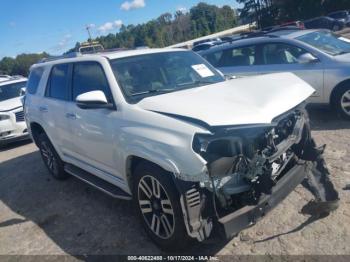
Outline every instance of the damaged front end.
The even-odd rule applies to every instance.
[[[267,125],[224,127],[212,130],[211,134],[196,134],[193,141],[193,150],[207,162],[207,168],[210,180],[204,182],[191,184],[182,182],[181,191],[182,195],[181,202],[184,211],[187,230],[190,236],[202,241],[210,236],[213,227],[216,223],[228,239],[246,227],[252,225],[287,196],[299,184],[312,172],[313,164],[319,157],[323,151],[316,148],[311,137],[307,113],[302,105],[276,118],[271,124]]]

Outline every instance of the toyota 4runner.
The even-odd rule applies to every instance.
[[[307,114],[303,103],[314,91],[309,85],[291,73],[282,73],[229,80],[194,52],[177,49],[146,49],[83,55],[79,54],[44,61],[32,66],[29,81],[32,87],[27,93],[25,100],[25,115],[31,136],[39,148],[45,164],[53,177],[60,180],[72,175],[116,198],[134,200],[135,206],[147,233],[162,249],[183,249],[191,239],[203,241],[214,236],[232,237],[244,228],[253,224],[281,201],[299,184],[306,179],[314,190],[318,202],[326,204],[337,200],[337,195],[333,188],[321,155],[324,148],[317,148],[311,137]],[[319,191],[322,186],[333,189],[332,197]]]

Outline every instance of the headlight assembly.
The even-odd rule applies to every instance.
[[[10,116],[8,115],[0,115],[0,121],[2,121],[10,119]]]

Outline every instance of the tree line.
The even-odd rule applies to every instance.
[[[246,21],[257,21],[258,27],[262,28],[296,20],[303,20],[326,15],[334,11],[350,9],[350,0],[237,0],[237,2],[242,4],[243,6],[240,11],[240,17]]]
[[[175,14],[167,13],[161,15],[157,18],[142,24],[122,26],[116,34],[110,34],[92,39],[100,42],[106,49],[117,48],[130,48],[142,46],[157,47],[162,47],[196,38],[234,27],[237,23],[235,10],[228,6],[218,7],[214,5],[210,5],[205,3],[199,3],[188,11],[177,11]],[[10,57],[4,57],[0,62],[0,74],[19,75],[27,76],[30,66],[45,57],[49,56],[48,52],[39,54],[21,54],[14,58]],[[75,47],[65,52],[68,53],[76,50],[80,43],[76,43]]]
[[[228,6],[219,7],[203,3],[199,3],[188,11],[177,11],[175,14],[167,13],[161,15],[157,18],[142,24],[134,25],[122,25],[119,31],[115,34],[110,34],[92,39],[100,42],[106,49],[119,48],[130,48],[142,46],[157,47],[162,47],[196,38],[234,27],[238,23],[235,10]],[[295,20],[302,20],[314,17],[328,14],[330,12],[339,10],[350,9],[350,0],[237,0],[243,7],[239,10],[240,16],[240,20],[244,23],[257,21],[259,27],[265,27]],[[27,76],[30,66],[45,57],[50,55],[46,53],[39,54],[20,54],[16,58],[4,57],[0,62],[0,74],[19,75]],[[80,43],[76,43],[74,47],[65,53],[71,52],[76,50]]]

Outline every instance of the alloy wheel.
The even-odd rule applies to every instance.
[[[41,152],[44,159],[44,161],[51,172],[55,173],[57,169],[57,162],[55,157],[52,151],[49,147],[46,142],[42,142],[41,147]]]
[[[342,109],[345,113],[346,114],[350,116],[350,90],[346,91],[343,95],[341,99],[341,107]]]
[[[139,182],[138,187],[138,198],[139,206],[145,221],[150,230],[161,239],[169,239],[173,235],[175,226],[175,222],[174,211],[170,200],[165,190],[158,180],[151,176],[143,176]]]

